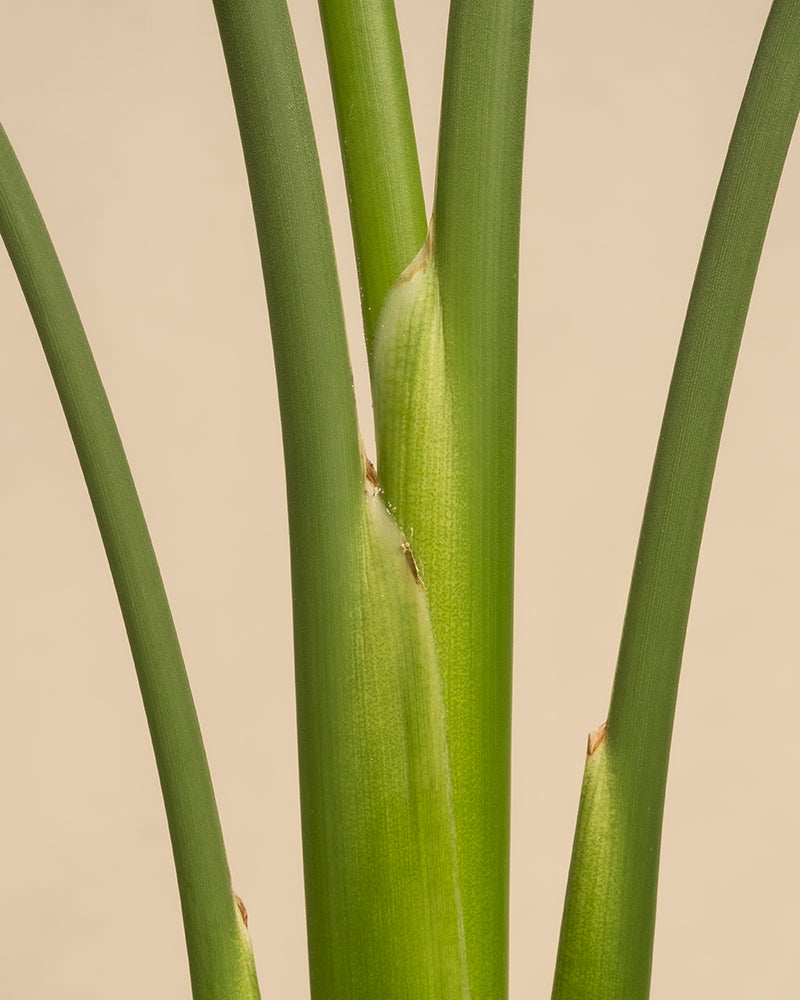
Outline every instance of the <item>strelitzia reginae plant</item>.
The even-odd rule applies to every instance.
[[[522,163],[532,3],[451,3],[434,196],[425,206],[395,13],[390,1],[320,3],[351,218],[375,425],[376,455],[368,455],[358,424],[339,285],[312,125],[285,0],[217,0],[214,7],[243,149],[268,302],[283,434],[291,550],[297,722],[310,983],[314,998],[498,998],[507,994],[509,878],[511,662],[518,266]],[[656,452],[607,720],[592,731],[589,742],[555,971],[553,998],[638,998],[649,993],[663,804],[677,686],[693,583],[728,394],[769,216],[800,103],[800,3],[776,0],[771,9],[733,133],[698,266]],[[246,906],[234,891],[197,718],[158,566],[113,418],[62,269],[6,134],[0,152],[0,227],[46,354],[90,493],[124,618],[155,752],[174,855],[194,997],[258,997]]]

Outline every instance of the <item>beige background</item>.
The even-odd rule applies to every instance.
[[[263,295],[238,138],[210,3],[5,1],[0,50],[0,114],[28,173],[74,289],[127,446],[172,599],[212,763],[236,886],[248,905],[264,997],[307,997],[293,716],[287,550],[279,425]],[[521,296],[518,579],[511,984],[513,999],[548,996],[587,732],[605,713],[636,538],[663,402],[701,238],[738,102],[768,6],[767,0],[676,0],[671,4],[540,0],[537,7],[525,184]],[[0,259],[0,462],[4,471],[0,501],[0,984],[8,997],[170,998],[190,995],[176,890],[151,753],[119,614],[83,485],[31,324],[5,256]],[[797,996],[800,990],[795,742],[800,481],[797,462],[800,162],[790,157],[752,308],[716,479],[687,645],[667,806],[653,998]],[[315,8],[310,0],[292,5],[322,149],[359,379],[363,382],[357,301],[339,162]],[[399,3],[428,196],[433,174],[446,11],[444,0]]]

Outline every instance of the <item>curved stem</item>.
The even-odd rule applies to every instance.
[[[225,996],[252,1000],[259,996],[249,937],[233,893],[213,788],[186,671],[151,540],[114,419],[70,290],[36,202],[4,131],[0,127],[0,228],[38,332],[78,455],[109,562],[133,656],[156,759],[172,843],[195,1000]]]
[[[699,552],[726,407],[755,278],[775,195],[800,105],[800,3],[796,0],[776,0],[770,12],[738,115],[706,233],[670,387],[640,535],[604,742],[587,762],[563,920],[554,991],[558,1000],[589,995],[635,1000],[648,996],[661,831],[670,744],[683,648]]]

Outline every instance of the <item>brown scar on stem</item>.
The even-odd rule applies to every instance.
[[[402,544],[402,548],[406,562],[417,586],[424,590],[424,584],[422,580],[412,551],[409,543],[405,540]]]
[[[591,757],[603,743],[606,737],[607,731],[607,722],[603,722],[598,728],[589,733],[587,747],[587,757]]]
[[[406,283],[410,282],[416,275],[427,267],[431,258],[433,250],[434,228],[434,219],[431,215],[425,241],[421,249],[411,262],[399,276],[398,281]]]
[[[367,455],[363,440],[364,439],[360,439],[360,448],[363,472],[366,483],[372,488],[373,492],[379,491],[378,475],[375,467]]]
[[[235,902],[246,929],[248,926],[248,915],[247,910],[243,901],[235,892],[234,895]]]

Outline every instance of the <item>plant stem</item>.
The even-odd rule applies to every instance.
[[[422,186],[396,15],[393,0],[319,0],[320,10],[337,119],[359,277],[365,333],[370,354],[375,325],[387,291],[423,244],[427,227]]]
[[[447,454],[438,465],[396,470],[397,497],[387,488],[387,496],[406,532],[413,528],[414,549],[424,573],[442,671],[471,992],[472,998],[498,998],[507,991],[508,863],[515,452],[516,356],[519,234],[522,164],[532,9],[532,0],[453,0],[449,22],[432,233],[432,260],[441,311],[444,379],[452,429]],[[423,481],[443,512],[431,522],[406,504]],[[379,455],[382,481],[388,458]]]
[[[607,737],[587,762],[564,913],[553,996],[559,1000],[588,996],[634,1000],[648,996],[661,831],[671,735],[683,648],[698,557],[724,417],[743,330],[773,202],[800,105],[800,3],[796,0],[776,0],[770,12],[739,112],[708,225],[670,387],[641,530],[608,719]]]
[[[342,311],[322,182],[296,49],[284,0],[216,0],[215,6],[245,154],[268,300],[283,428],[290,529],[303,844],[312,996],[319,998],[427,1000],[468,995],[450,786],[438,667],[425,596],[416,579],[401,532],[385,510],[360,447]]]
[[[157,562],[122,444],[71,293],[36,203],[4,130],[0,129],[0,228],[42,343],[76,449],[106,551],[130,643],[155,754],[172,842],[195,1000],[218,1000],[223,997],[252,1000],[259,996],[249,937],[234,897],[210,775],[189,684]]]
[[[288,477],[290,530],[293,540],[310,533],[322,504],[333,519],[343,510],[347,520],[363,495],[363,479],[355,403],[334,252],[312,124],[286,4],[281,0],[215,0],[214,5],[232,90],[247,171],[270,314]]]

